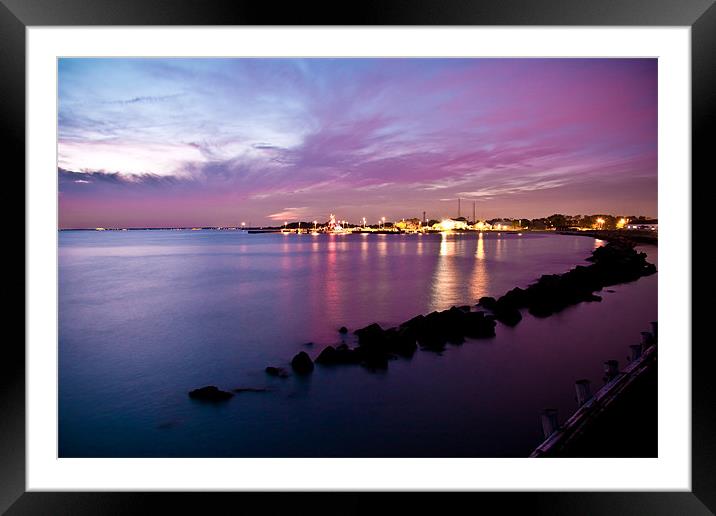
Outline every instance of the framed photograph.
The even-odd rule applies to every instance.
[[[580,1],[400,3],[362,4],[349,14],[314,4],[279,9],[246,3],[1,1],[2,123],[13,170],[24,170],[25,212],[25,340],[8,343],[3,366],[0,509],[10,514],[80,514],[154,512],[174,504],[180,511],[213,512],[230,497],[266,504],[248,492],[262,491],[283,512],[306,498],[332,497],[349,512],[374,504],[377,491],[461,493],[438,502],[443,510],[470,502],[505,510],[555,514],[710,514],[716,511],[713,390],[707,378],[714,353],[692,328],[692,228],[701,221],[692,204],[694,170],[705,168],[714,118],[716,8],[711,0],[651,3],[633,0],[607,6]],[[413,499],[424,509],[435,500]]]

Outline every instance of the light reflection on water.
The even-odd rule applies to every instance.
[[[476,247],[473,274],[472,273],[470,284],[470,297],[474,300],[478,299],[487,293],[489,289],[489,276],[486,258],[484,239],[484,235],[481,231],[476,241]]]
[[[457,267],[455,260],[457,249],[457,236],[442,232],[438,258],[433,276],[432,285],[432,296],[430,306],[430,311],[438,310],[449,304],[451,300],[458,298],[458,292],[460,285],[458,280]]]

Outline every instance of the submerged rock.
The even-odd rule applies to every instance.
[[[347,327],[343,326],[341,327],[340,327],[338,331],[342,334],[347,334],[348,332],[348,331]]]
[[[215,386],[207,386],[196,389],[189,392],[189,397],[195,399],[206,401],[224,401],[230,399],[233,395],[232,393],[220,390]]]
[[[265,372],[270,375],[272,376],[276,376],[282,378],[287,378],[289,375],[287,371],[283,368],[279,367],[269,366],[265,368]]]
[[[323,365],[350,364],[358,364],[361,360],[361,354],[359,349],[350,349],[346,344],[342,344],[336,348],[332,346],[328,346],[322,350],[318,357],[315,359],[315,363]]]
[[[298,374],[308,374],[312,372],[314,368],[313,362],[310,358],[307,353],[301,351],[292,359],[291,363],[292,369]]]

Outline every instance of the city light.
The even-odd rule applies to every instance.
[[[443,219],[438,225],[440,230],[443,231],[450,231],[455,229],[456,225],[455,221],[454,221],[450,219]]]
[[[363,234],[374,233],[420,234],[433,232],[448,233],[468,231],[482,232],[486,231],[505,232],[522,236],[524,231],[581,231],[615,229],[637,229],[637,224],[622,216],[602,215],[580,216],[575,217],[561,216],[566,222],[549,223],[549,218],[530,220],[523,224],[524,219],[514,219],[510,218],[468,221],[461,217],[456,218],[446,217],[439,221],[432,220],[428,223],[416,217],[406,217],[398,218],[387,227],[388,220],[386,216],[379,217],[376,224],[368,226],[368,217],[361,217],[354,223],[339,218],[334,214],[330,214],[329,220],[318,227],[318,220],[313,220],[313,228],[302,226],[301,222],[291,221],[292,228],[288,228],[289,220],[284,220],[283,225],[268,229],[286,234],[299,234],[303,233],[341,235],[359,232]],[[656,230],[656,222],[640,218],[652,223],[638,225],[638,229],[649,229]],[[251,226],[251,222],[241,222],[241,229]]]

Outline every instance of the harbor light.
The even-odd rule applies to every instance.
[[[454,229],[456,225],[454,220],[449,219],[443,219],[439,224],[439,229],[442,231],[450,231]]]

